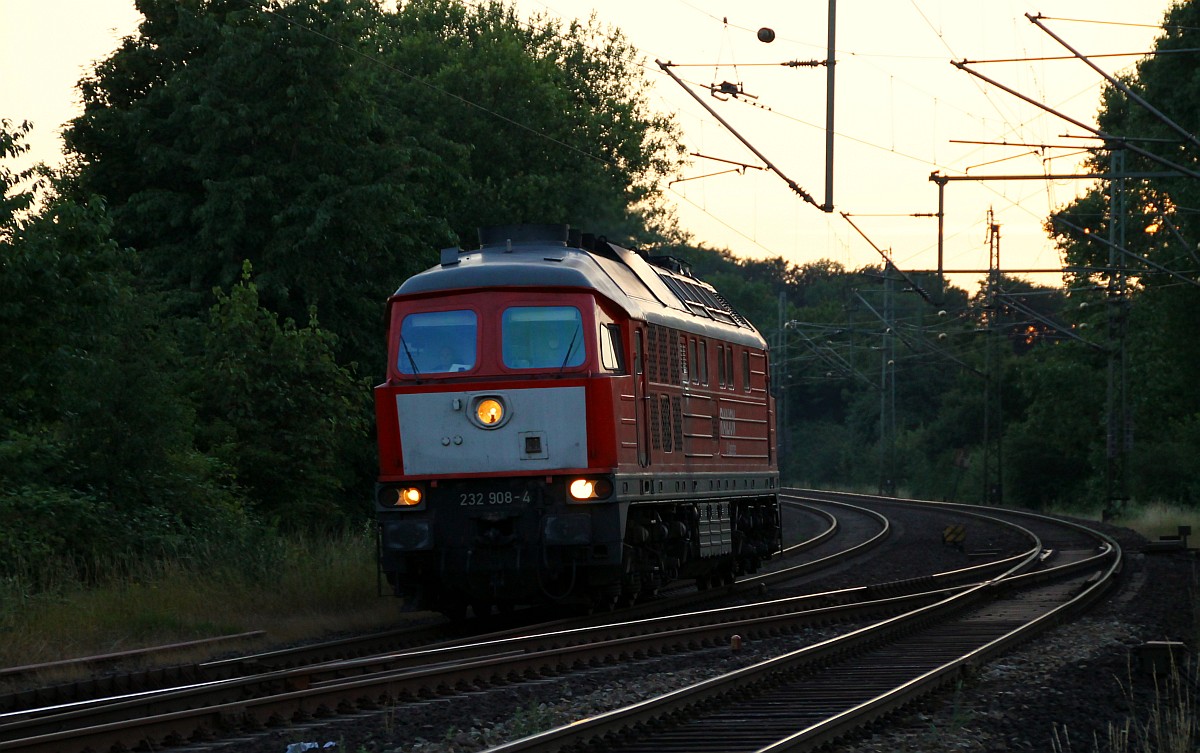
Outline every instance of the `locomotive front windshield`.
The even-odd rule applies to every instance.
[[[543,306],[539,307],[512,307],[505,310],[502,316],[502,350],[504,365],[510,368],[524,369],[531,368],[548,368],[559,369],[583,365],[586,356],[581,314],[578,308],[570,306]]]
[[[476,365],[477,315],[470,309],[408,314],[404,319],[400,329],[400,345],[397,360],[397,368],[400,373],[417,375],[424,374],[469,371]]]

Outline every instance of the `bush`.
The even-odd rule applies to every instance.
[[[217,303],[212,307],[204,351],[194,372],[199,381],[195,386],[203,426],[201,446],[232,469],[260,517],[275,525],[290,529],[313,529],[339,525],[359,516],[355,510],[366,503],[359,472],[372,447],[369,437],[371,412],[369,385],[356,377],[352,367],[342,367],[334,361],[335,337],[318,328],[314,310],[308,326],[300,329],[289,319],[280,325],[276,314],[260,306],[257,287],[250,279],[250,264],[246,263],[241,282],[227,295],[217,290]]]

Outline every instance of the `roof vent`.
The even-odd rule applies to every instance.
[[[480,244],[482,248],[523,244],[553,244],[565,246],[568,240],[569,226],[564,224],[521,224],[483,227],[478,230]]]
[[[440,252],[440,264],[443,266],[451,266],[459,263],[459,255],[462,250],[456,247],[452,247],[450,248],[443,248]]]

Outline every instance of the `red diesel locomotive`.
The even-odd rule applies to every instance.
[[[668,257],[649,257],[604,241],[570,234],[566,226],[512,226],[482,230],[479,250],[444,249],[439,265],[406,280],[389,300],[389,359],[387,381],[375,389],[380,471],[376,492],[380,567],[395,592],[414,608],[437,609],[453,616],[522,604],[553,603],[600,607],[646,597],[674,578],[694,579],[700,588],[731,582],[736,573],[751,572],[781,548],[774,421],[766,342],[715,290]]]

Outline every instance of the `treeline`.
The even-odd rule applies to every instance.
[[[537,221],[596,228],[633,242],[655,238],[669,221],[655,189],[682,154],[671,122],[649,110],[639,58],[621,35],[595,20],[566,24],[542,17],[523,19],[501,3],[468,4],[459,0],[412,0],[391,11],[370,0],[137,0],[145,22],[80,84],[85,111],[63,131],[69,160],[61,171],[0,169],[0,331],[0,577],[39,581],[51,561],[82,574],[161,554],[184,555],[214,541],[251,545],[271,532],[333,530],[366,519],[375,464],[370,386],[380,381],[384,360],[384,301],[406,277],[435,263],[438,247],[473,243],[477,225]],[[3,121],[0,155],[10,160],[23,154],[30,124]]]

